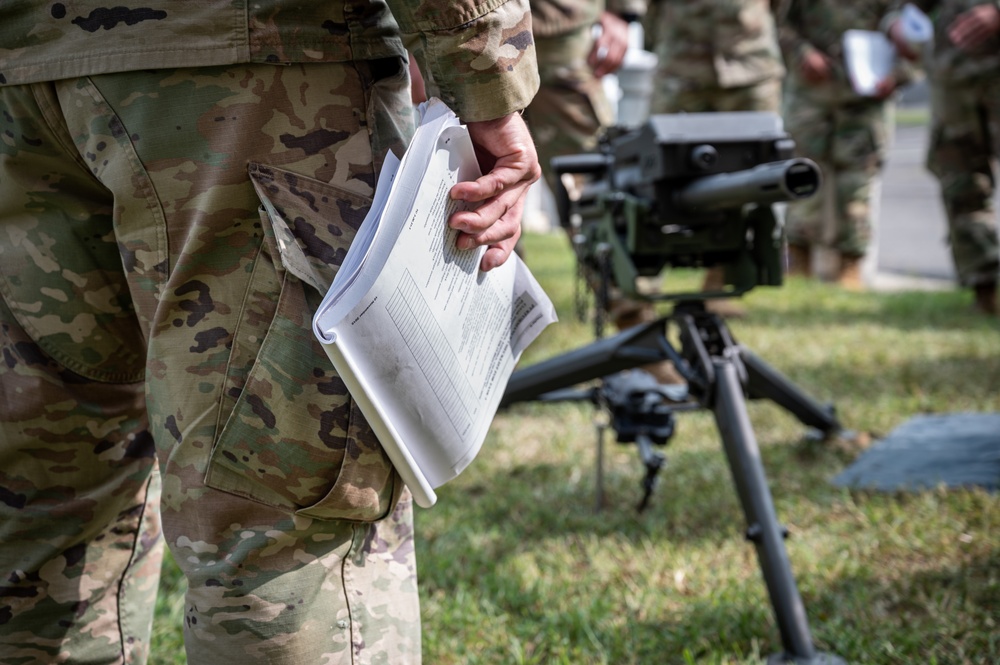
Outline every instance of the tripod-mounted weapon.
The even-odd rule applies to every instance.
[[[583,398],[607,409],[619,442],[636,444],[646,470],[639,510],[646,508],[665,458],[656,448],[665,445],[674,432],[674,413],[707,408],[714,415],[747,524],[746,535],[754,544],[785,649],[770,660],[813,665],[844,662],[838,657],[816,652],[783,541],[787,532],[778,522],[746,405],[746,398],[766,398],[781,406],[823,437],[842,430],[831,406],[819,404],[735,339],[723,319],[705,310],[705,299],[742,294],[758,285],[780,285],[782,237],[771,204],[811,196],[819,187],[820,172],[811,161],[791,158],[794,144],[782,129],[780,117],[767,113],[656,115],[639,129],[607,139],[599,152],[552,160],[555,172],[577,178],[574,197],[562,183],[556,193],[561,223],[570,231],[579,263],[598,295],[615,289],[625,296],[672,301],[671,314],[513,373],[501,405],[529,400],[552,401]],[[636,279],[658,274],[666,267],[723,266],[727,288],[714,292],[641,294]],[[638,367],[669,360],[687,382],[687,387],[661,386]],[[601,498],[601,437],[598,441],[598,502]],[[670,328],[676,328],[680,345],[670,342]],[[575,386],[597,379],[599,385],[581,389]]]

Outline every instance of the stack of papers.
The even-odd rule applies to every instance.
[[[402,159],[388,158],[380,174],[373,203],[313,321],[313,330],[418,505],[429,508],[437,501],[434,489],[458,475],[478,454],[520,354],[556,316],[553,305],[523,262],[514,254],[501,266],[483,274],[478,268],[486,247],[460,251],[455,245],[457,232],[448,227],[447,220],[462,203],[451,200],[448,193],[456,182],[476,179],[481,175],[468,130],[444,103],[436,99],[424,104],[421,123]]]

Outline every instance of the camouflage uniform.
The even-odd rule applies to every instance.
[[[875,31],[891,7],[891,1],[848,0],[791,0],[780,23],[779,37],[789,71],[785,82],[783,115],[786,128],[795,139],[798,153],[820,164],[824,178],[824,194],[787,206],[786,234],[789,244],[804,247],[823,244],[848,257],[863,257],[867,251],[873,226],[871,196],[888,151],[892,108],[890,102],[857,94],[850,83],[843,58],[842,35],[851,29]],[[812,84],[804,78],[800,67],[804,54],[817,50],[828,58],[830,79]],[[909,77],[904,67],[895,75],[898,83]]]
[[[774,11],[778,3],[774,0],[659,0],[651,4],[646,23],[647,42],[659,59],[651,108],[652,113],[757,111],[780,111],[781,80],[785,72],[778,45]]]
[[[597,78],[587,60],[594,43],[592,28],[605,8],[604,0],[531,0],[533,33],[535,37],[540,78],[539,91],[523,114],[532,133],[547,186],[555,192],[557,184],[549,163],[554,157],[594,151],[603,132],[614,123],[615,113],[605,93],[601,79]],[[639,320],[650,320],[655,317],[655,309],[649,304],[625,299],[613,289],[608,306],[610,318],[620,328],[635,324]],[[645,13],[645,0],[612,0],[607,9],[617,14],[638,17]],[[600,277],[589,273],[586,278],[591,288],[597,289]]]
[[[932,116],[927,167],[939,180],[949,227],[948,238],[958,277],[962,285],[970,287],[997,283],[998,277],[998,246],[996,213],[994,209],[995,173],[992,162],[1000,156],[1000,35],[994,35],[974,53],[967,53],[954,46],[947,35],[946,29],[959,14],[977,5],[997,3],[980,0],[922,0],[913,3],[930,14],[935,25],[934,50],[925,63],[931,85]]]
[[[189,663],[417,663],[421,658],[410,496],[311,333],[310,314],[335,273],[371,200],[377,169],[388,150],[402,150],[413,127],[402,32],[437,81],[447,102],[468,121],[498,117],[527,105],[537,83],[527,3],[390,3],[319,3],[150,2],[137,9],[102,7],[98,2],[0,4],[0,524],[0,663],[145,663],[162,552],[160,529],[186,577],[185,638]],[[284,268],[282,251],[292,241],[310,257],[322,284],[304,284]],[[260,207],[269,198],[291,230],[288,238]]]
[[[530,4],[540,78],[539,91],[523,114],[535,140],[540,163],[550,189],[555,186],[549,165],[553,157],[586,152],[596,148],[600,134],[614,122],[614,112],[599,78],[595,77],[587,59],[594,41],[592,28],[605,8],[604,0],[532,0]],[[622,0],[609,2],[608,10],[621,14],[642,15],[645,5],[644,0]]]

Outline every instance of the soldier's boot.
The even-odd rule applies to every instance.
[[[812,277],[812,254],[811,249],[808,245],[792,244],[788,244],[788,252],[787,259],[788,263],[786,273],[787,276],[807,277]]]
[[[747,315],[746,309],[733,298],[715,298],[706,300],[705,305],[706,310],[725,318],[742,318]],[[724,271],[722,267],[716,266],[706,270],[702,291],[722,291],[725,287]]]
[[[609,303],[609,309],[613,323],[619,332],[656,319],[657,315],[655,308],[652,303],[635,301],[623,299]],[[687,382],[668,359],[645,365],[639,368],[653,376],[660,385],[683,385]]]
[[[865,286],[862,274],[862,263],[863,257],[859,256],[854,256],[841,254],[839,271],[837,281],[838,285],[848,291],[860,292],[865,290]]]
[[[988,316],[998,316],[997,289],[996,283],[975,284],[974,291],[975,296],[974,305],[975,310]]]

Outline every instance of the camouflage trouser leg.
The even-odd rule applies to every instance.
[[[154,446],[144,407],[145,343],[136,322],[113,230],[114,202],[84,166],[65,127],[60,125],[58,103],[48,87],[0,87],[0,302],[0,562],[0,662],[50,664],[59,662],[140,663],[145,661],[162,556]]]
[[[821,167],[824,183],[821,195],[787,205],[785,232],[789,243],[804,246],[819,245],[829,247],[846,256],[861,257],[867,253],[874,224],[872,195],[887,154],[891,108],[882,103],[825,104],[805,94],[788,94],[785,100],[785,126],[796,142],[797,154],[814,160]]]
[[[32,519],[31,558],[12,549],[14,535],[4,532],[1,562],[25,579],[5,613],[21,625],[53,633],[7,646],[11,631],[0,636],[0,660],[16,656],[23,643],[91,662],[142,662],[145,647],[132,649],[131,634],[115,636],[113,626],[139,620],[148,625],[155,574],[136,579],[126,567],[156,542],[139,537],[134,523],[147,515],[140,493],[151,476],[151,431],[161,469],[163,532],[187,580],[185,635],[189,663],[419,663],[420,647],[411,504],[397,476],[310,331],[310,315],[321,294],[283,268],[277,237],[247,174],[250,162],[262,193],[273,201],[322,282],[328,284],[371,200],[374,166],[389,148],[400,149],[412,128],[405,66],[396,59],[355,65],[259,66],[120,74],[0,90],[8,141],[0,145],[0,270],[3,274],[4,336],[3,393],[20,395],[15,408],[4,399],[0,448],[6,487],[26,488],[4,501],[4,529]],[[90,598],[108,595],[118,601],[97,610],[109,634],[102,654],[85,620]],[[49,609],[57,590],[63,617]],[[123,593],[133,585],[146,596],[134,599]]]
[[[703,86],[695,87],[686,86],[680,81],[659,81],[655,87],[651,104],[652,112],[656,114],[686,112],[725,112],[760,111],[779,112],[781,103],[781,79],[769,79],[756,84],[730,88],[708,87]]]
[[[614,116],[600,80],[595,78],[586,60],[593,42],[590,26],[585,26],[564,35],[535,37],[540,71],[540,89],[523,114],[534,138],[539,158],[547,184],[554,189],[554,180],[549,166],[552,157],[581,153],[593,150],[597,145],[600,133],[613,122]]]
[[[998,278],[998,245],[996,213],[993,200],[995,189],[995,162],[1000,153],[1000,81],[994,79],[966,85],[945,85],[935,82],[931,87],[933,113],[927,161],[927,168],[938,177],[949,226],[948,239],[960,283],[965,286],[996,282]]]

